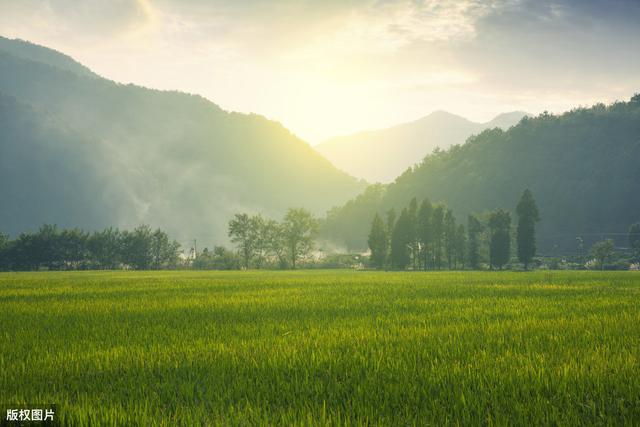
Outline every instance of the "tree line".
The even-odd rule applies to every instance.
[[[460,269],[464,268],[479,269],[484,258],[484,253],[488,252],[488,260],[491,269],[502,269],[511,259],[512,223],[511,212],[499,208],[484,217],[469,214],[466,227],[462,224],[458,224],[453,211],[443,204],[432,204],[429,199],[423,200],[418,207],[418,200],[414,197],[407,207],[403,208],[398,216],[394,208],[388,211],[384,219],[378,213],[374,216],[368,238],[368,245],[371,252],[370,260],[373,267],[380,269],[402,270],[406,269],[421,270]],[[523,193],[516,208],[518,218],[516,231],[517,253],[519,261],[528,269],[536,253],[535,226],[540,219],[538,209],[531,191],[527,189]]]
[[[254,268],[258,269],[267,267],[284,269],[289,268],[295,269],[299,264],[310,256],[314,247],[314,241],[318,231],[318,222],[309,211],[301,208],[292,208],[287,211],[281,223],[272,219],[268,219],[259,214],[251,215],[245,213],[235,214],[234,218],[229,222],[228,233],[232,243],[236,245],[240,266],[245,269]],[[225,251],[220,246],[217,250],[219,255]]]
[[[170,240],[167,234],[160,229],[154,230],[144,224],[130,231],[110,228],[90,233],[79,229],[60,229],[56,226],[47,224],[40,227],[36,232],[20,234],[17,238],[12,240],[6,235],[0,233],[0,270],[30,271],[42,269],[57,270],[101,269],[163,269],[176,267],[179,261],[180,245],[175,241]]]
[[[335,254],[311,260],[318,231],[318,220],[305,209],[289,209],[280,222],[255,214],[238,213],[228,224],[228,234],[236,249],[215,246],[212,250],[206,248],[192,257],[182,259],[180,245],[163,231],[144,225],[130,231],[113,228],[92,232],[75,229],[60,229],[54,225],[44,225],[35,232],[21,234],[13,240],[0,232],[0,271],[103,269],[158,269],[183,268],[227,270],[273,268],[346,268],[366,265],[367,259],[358,254]],[[368,237],[370,252],[368,265],[379,269],[405,270],[481,269],[486,262],[491,269],[501,269],[511,262],[512,242],[517,246],[517,258],[528,270],[536,254],[536,225],[541,219],[531,191],[525,189],[516,207],[517,223],[513,228],[511,212],[501,209],[479,215],[468,215],[466,225],[458,224],[453,211],[443,204],[432,204],[427,198],[419,204],[415,198],[397,215],[393,208],[383,216],[375,214]],[[603,240],[594,244],[585,259],[579,255],[573,268],[618,268],[624,262],[640,269],[640,223],[634,223],[629,230],[629,250],[616,250],[612,240]],[[609,264],[619,255],[615,265]]]
[[[367,190],[343,205],[331,210],[322,228],[322,235],[355,250],[366,250],[369,228],[376,212],[383,216],[389,209],[407,206],[414,195],[420,201],[427,196],[433,201],[444,201],[459,214],[459,221],[466,223],[468,213],[489,211],[497,207],[512,208],[514,194],[519,196],[526,187],[532,190],[539,208],[544,211],[544,220],[537,225],[537,243],[540,252],[556,254],[561,257],[570,257],[575,249],[577,236],[616,231],[640,221],[640,197],[634,197],[640,184],[637,149],[640,114],[640,93],[628,101],[576,109],[558,116],[542,114],[534,118],[526,118],[509,130],[489,129],[469,138],[463,145],[455,145],[446,150],[434,151],[413,167],[408,169],[393,182],[385,185],[371,185]],[[618,248],[627,246],[624,232],[611,236]],[[603,150],[605,144],[616,149]]]
[[[7,235],[0,233],[0,271],[70,270],[91,269],[164,269],[182,267],[198,269],[214,269],[227,270],[257,268],[297,268],[300,263],[308,260],[314,248],[315,238],[318,232],[318,220],[309,212],[304,209],[289,209],[280,222],[265,218],[259,214],[251,215],[244,213],[236,214],[228,224],[228,234],[231,241],[236,247],[235,251],[216,245],[211,251],[206,248],[199,254],[193,252],[193,258],[180,260],[181,248],[179,243],[173,240],[161,229],[154,230],[144,224],[131,231],[109,228],[91,233],[78,229],[60,229],[55,225],[44,224],[36,232],[20,234],[16,239],[10,239]],[[323,267],[322,262],[313,267]],[[332,261],[343,262],[337,259]]]

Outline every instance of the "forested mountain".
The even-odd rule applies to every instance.
[[[413,165],[436,148],[446,149],[453,145],[462,143],[470,136],[488,128],[498,127],[506,129],[518,123],[526,114],[522,112],[503,113],[487,123],[476,123],[459,116],[442,111],[438,111],[413,122],[398,125],[387,129],[361,132],[351,135],[333,138],[314,147],[343,171],[371,182],[390,182],[398,176],[407,168]]]
[[[604,236],[616,238],[618,245],[626,245],[628,226],[640,219],[640,95],[636,95],[629,101],[577,109],[558,116],[543,114],[535,118],[525,118],[507,131],[492,128],[472,137],[464,144],[427,156],[421,164],[407,170],[391,184],[371,186],[362,194],[345,205],[330,212],[323,228],[323,234],[353,249],[365,249],[368,230],[375,212],[383,213],[392,207],[405,206],[412,197],[427,198],[434,202],[443,201],[459,215],[459,220],[465,221],[468,213],[504,208],[513,210],[522,191],[529,187],[537,201],[541,218],[538,231],[539,246],[544,253],[576,250],[576,236],[584,237],[585,247]]]
[[[349,199],[364,188],[364,184],[338,170],[308,145],[279,124],[260,116],[227,112],[202,97],[182,93],[152,90],[132,85],[121,85],[98,76],[68,57],[47,49],[24,42],[0,38],[0,230],[13,234],[36,227],[45,222],[67,227],[100,228],[109,226],[132,227],[142,223],[161,227],[174,236],[208,236],[212,242],[225,241],[227,223],[233,213],[240,211],[259,212],[268,215],[279,215],[292,206],[304,207],[318,214]]]

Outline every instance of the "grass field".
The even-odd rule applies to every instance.
[[[0,403],[56,402],[63,424],[166,425],[293,425],[423,425],[640,424],[640,274],[632,272],[438,273],[372,273],[345,271],[293,272],[101,272],[0,274]]]

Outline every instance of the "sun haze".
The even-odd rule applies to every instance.
[[[90,1],[53,0],[10,0],[0,3],[0,35],[24,39],[66,52],[103,76],[119,82],[198,93],[229,110],[258,113],[278,121],[312,144],[336,135],[384,127],[418,118],[436,110],[446,110],[477,121],[485,121],[502,112],[517,110],[537,113],[544,110],[562,111],[577,105],[625,98],[640,86],[640,56],[635,44],[640,37],[640,3],[630,1],[592,2],[550,1],[322,1],[256,1],[152,0]],[[617,49],[602,48],[615,45]]]

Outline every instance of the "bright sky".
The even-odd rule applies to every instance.
[[[640,1],[592,0],[563,1],[527,0],[481,1],[283,0],[0,0],[0,35],[27,40],[65,52],[108,79],[163,89],[174,89],[201,94],[227,110],[258,113],[278,121],[313,145],[328,137],[366,129],[376,129],[419,118],[435,110],[445,110],[482,122],[500,113],[514,110],[559,112],[580,105],[627,99],[640,88]]]

